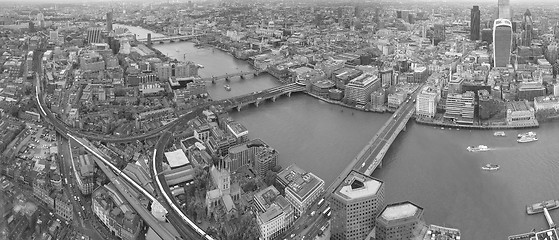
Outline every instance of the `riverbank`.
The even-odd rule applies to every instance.
[[[338,105],[352,109],[367,112],[384,113],[389,112],[385,109],[380,110],[372,109],[368,109],[362,108],[364,109],[357,108],[354,106],[349,105],[344,103],[340,101],[333,100],[318,96],[318,95],[305,91],[306,94],[310,96],[328,103]]]
[[[531,123],[527,123],[511,125],[499,125],[495,124],[489,125],[472,125],[458,124],[435,121],[424,119],[414,117],[415,121],[420,124],[439,127],[460,128],[466,129],[489,130],[499,130],[516,129],[535,128],[539,127],[539,122],[535,121]]]

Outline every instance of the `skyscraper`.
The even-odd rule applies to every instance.
[[[498,3],[498,18],[501,19],[506,19],[511,20],[511,15],[510,0],[499,0]]]
[[[532,17],[530,12],[528,8],[524,14],[523,21],[524,30],[523,35],[523,45],[526,46],[531,46],[533,30],[533,26]]]
[[[479,6],[473,6],[473,7],[471,10],[471,23],[470,36],[470,40],[475,41],[480,39],[480,13]]]
[[[512,45],[512,26],[511,22],[507,19],[496,19],[494,24],[493,31],[493,55],[494,67],[505,67],[509,64],[510,60],[511,51]]]
[[[336,188],[333,194],[329,195],[332,212],[332,232],[331,239],[336,240],[340,239],[351,240],[358,240],[365,239],[368,234],[375,228],[375,219],[384,205],[384,184],[382,181],[352,170]]]
[[[108,12],[106,15],[106,30],[107,32],[111,32],[113,29],[112,25],[113,19],[113,14],[112,12]]]

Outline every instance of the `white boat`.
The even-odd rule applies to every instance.
[[[200,64],[196,64],[197,67],[200,68],[204,68],[204,66]]]
[[[473,152],[478,152],[487,151],[490,149],[486,146],[484,145],[480,145],[476,147],[474,146],[468,146],[467,149],[468,151]]]
[[[483,165],[482,169],[488,171],[492,171],[499,170],[500,168],[500,166],[496,164],[488,164],[484,166]]]
[[[225,85],[224,86],[225,90],[230,91],[231,91],[231,87],[227,84]]]
[[[519,134],[518,133],[518,138],[527,137],[536,137],[536,133],[531,131],[530,132]]]
[[[517,140],[517,142],[522,143],[526,143],[531,142],[539,140],[534,136],[535,137],[521,137],[521,138]]]
[[[504,136],[506,136],[505,132],[501,131],[496,131],[498,132],[494,132],[494,136],[506,137]]]

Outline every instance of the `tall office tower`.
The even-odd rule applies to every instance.
[[[394,203],[385,207],[383,211],[378,216],[376,222],[377,227],[376,230],[376,239],[381,240],[413,239],[418,236],[421,231],[423,219],[423,208],[411,202],[408,201],[404,202]]]
[[[107,14],[106,12],[106,31],[108,32],[112,32],[113,28],[112,24],[113,22],[113,14],[112,12],[108,12]]]
[[[533,23],[531,14],[528,8],[524,14],[523,21],[524,28],[523,39],[523,45],[526,46],[531,46],[533,30]]]
[[[88,43],[103,43],[103,39],[102,34],[103,29],[101,28],[94,27],[92,28],[88,28],[87,31],[87,39]]]
[[[474,41],[479,40],[480,40],[480,11],[479,6],[473,6],[473,7],[471,10],[471,19],[470,40]]]
[[[384,184],[382,181],[356,171],[352,170],[336,188],[329,198],[331,204],[332,214],[332,231],[331,240],[337,240],[341,239],[350,240],[360,240],[365,239],[375,226],[376,217],[384,205]]]
[[[511,20],[511,15],[510,0],[499,0],[498,3],[498,18],[501,19],[506,19]]]
[[[434,45],[438,45],[439,42],[444,41],[445,41],[445,25],[443,24],[435,24],[434,26],[433,39],[433,43]]]
[[[496,19],[494,24],[493,33],[493,55],[494,67],[505,67],[509,64],[510,60],[511,51],[512,45],[512,26],[511,22],[507,19]]]

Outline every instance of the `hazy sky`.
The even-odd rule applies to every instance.
[[[30,3],[73,3],[94,2],[118,2],[123,0],[94,0],[90,1],[86,0],[0,0],[0,3],[23,3],[21,2]],[[510,0],[510,4],[521,3],[558,3],[559,0]],[[493,3],[497,4],[497,0],[440,0],[442,2],[450,2],[479,3]],[[139,0],[139,2],[165,2],[168,0]],[[435,2],[440,1],[438,0],[412,0],[416,2],[422,1],[431,2]],[[201,0],[191,0],[194,2],[197,2]],[[187,0],[178,0],[181,1],[187,2]],[[333,1],[331,0],[324,0],[327,1]],[[129,2],[131,0],[125,0]],[[344,0],[340,2],[345,2]],[[300,1],[306,1],[302,0]]]

